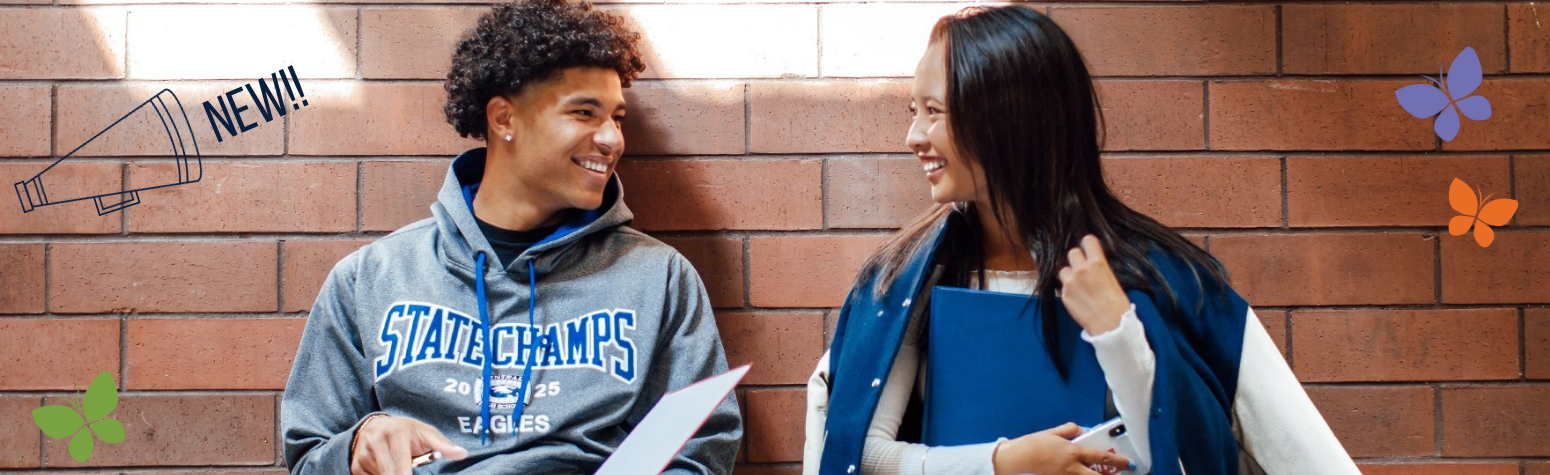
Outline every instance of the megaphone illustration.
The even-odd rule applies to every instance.
[[[98,214],[102,215],[121,210],[139,203],[138,192],[148,190],[197,182],[203,177],[200,156],[192,128],[179,100],[170,89],[164,89],[144,102],[30,179],[15,183],[15,188],[24,213],[39,207],[90,199],[94,201]],[[47,172],[126,121],[150,126],[125,127],[131,131],[119,133],[150,133],[152,142],[160,144],[164,132],[167,146],[177,165],[174,172],[170,169],[156,176],[150,176],[147,185],[131,190],[93,194],[103,190],[90,186],[80,186],[66,178],[57,178],[52,182]],[[60,185],[51,188],[50,183]]]

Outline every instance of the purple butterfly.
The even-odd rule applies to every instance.
[[[1439,80],[1424,76],[1438,86],[1419,84],[1407,86],[1396,91],[1397,98],[1404,109],[1415,117],[1424,118],[1435,116],[1434,131],[1443,140],[1450,141],[1455,138],[1460,128],[1459,111],[1472,120],[1480,121],[1491,117],[1490,102],[1482,96],[1470,96],[1482,82],[1482,69],[1477,55],[1472,47],[1466,47],[1455,59],[1448,69],[1448,75],[1444,78],[1439,70]]]

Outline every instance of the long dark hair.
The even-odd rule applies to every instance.
[[[984,252],[976,215],[988,212],[1016,242],[1031,252],[1039,270],[1034,294],[1040,298],[1043,334],[1052,360],[1065,375],[1055,331],[1057,272],[1067,264],[1066,250],[1078,246],[1083,235],[1095,234],[1103,244],[1105,253],[1123,288],[1162,292],[1172,304],[1179,300],[1147,255],[1159,249],[1191,266],[1196,278],[1213,283],[1198,288],[1225,286],[1227,272],[1215,258],[1173,230],[1123,204],[1105,184],[1100,157],[1102,116],[1090,74],[1076,45],[1053,20],[1025,6],[969,7],[939,20],[931,33],[931,42],[945,42],[947,78],[946,105],[956,152],[983,168],[991,210],[980,210],[968,203],[938,205],[900,231],[871,257],[858,277],[858,286],[872,279],[874,293],[881,294],[898,275],[904,262],[926,245],[925,237],[941,219],[961,219],[944,240],[938,259],[948,265],[942,282],[963,285],[968,272],[977,270],[983,283]],[[1174,307],[1163,314],[1184,311]]]

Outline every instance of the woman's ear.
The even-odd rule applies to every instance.
[[[515,118],[515,104],[503,95],[496,95],[487,102],[485,110],[489,139],[493,141],[503,140],[509,142],[514,140],[516,135]]]

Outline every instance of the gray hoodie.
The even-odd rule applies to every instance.
[[[592,211],[575,210],[553,235],[523,252],[514,262],[500,263],[474,220],[470,204],[483,172],[485,149],[466,151],[453,161],[430,218],[405,227],[345,257],[331,271],[310,314],[283,397],[281,415],[286,463],[292,474],[349,474],[350,445],[360,420],[375,412],[414,418],[435,427],[470,454],[466,460],[435,462],[415,473],[511,474],[592,473],[664,393],[728,370],[705,288],[690,263],[671,247],[624,225],[631,220],[617,176],[610,180],[602,208]],[[668,472],[730,474],[743,431],[736,398],[727,398],[669,466]],[[524,386],[530,397],[519,405]]]

